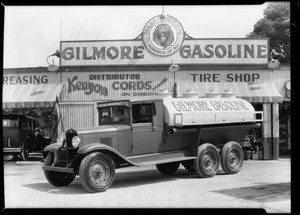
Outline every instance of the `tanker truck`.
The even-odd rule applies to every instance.
[[[203,178],[212,177],[221,169],[227,174],[236,174],[241,170],[244,158],[244,149],[252,144],[247,135],[251,130],[260,127],[260,123],[263,119],[263,113],[255,110],[250,103],[231,94],[220,96],[211,95],[204,98],[189,95],[179,98],[174,98],[168,95],[145,98],[111,101],[97,103],[98,125],[93,127],[77,128],[71,128],[59,135],[55,143],[48,146],[43,150],[44,164],[42,168],[45,176],[49,183],[55,186],[67,186],[78,176],[83,187],[89,192],[101,192],[106,190],[114,183],[115,169],[120,168],[134,166],[156,165],[157,170],[161,173],[167,175],[175,174],[181,164],[188,171]]]

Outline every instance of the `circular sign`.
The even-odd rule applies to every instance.
[[[178,20],[171,16],[167,15],[160,15],[154,17],[147,22],[143,30],[142,36],[143,38],[143,42],[145,46],[152,54],[160,56],[168,56],[173,54],[179,50],[183,42],[184,38],[184,31],[182,26]]]

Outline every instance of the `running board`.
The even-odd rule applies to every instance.
[[[156,164],[167,163],[180,161],[196,159],[198,157],[192,156],[186,156],[185,153],[187,151],[180,151],[182,152],[166,153],[158,153],[138,156],[126,157],[126,158],[137,166],[155,165]]]

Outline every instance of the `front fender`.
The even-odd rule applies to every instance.
[[[130,164],[135,166],[139,166],[138,165],[129,160],[124,156],[116,150],[113,148],[107,145],[99,143],[90,143],[92,144],[85,145],[78,150],[77,153],[82,155],[90,152],[97,151],[105,151],[114,156],[121,159]]]
[[[56,149],[56,150],[60,148],[57,143],[53,143],[47,146],[43,149],[43,152],[47,152],[51,150]]]

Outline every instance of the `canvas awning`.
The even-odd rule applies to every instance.
[[[189,90],[192,90],[199,94],[200,97],[205,97],[207,92],[208,94],[211,89],[219,93],[223,93],[227,90],[231,90],[237,97],[245,100],[249,102],[257,103],[278,102],[282,102],[283,98],[277,89],[274,83],[233,83],[219,82],[217,83],[177,83],[177,93],[178,97],[180,97]]]
[[[29,85],[3,85],[2,102],[2,108],[29,108],[50,107],[54,107],[55,103],[61,92],[64,85],[62,84],[49,84],[37,85],[33,85],[27,84]]]

